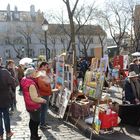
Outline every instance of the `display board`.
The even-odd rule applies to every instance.
[[[92,78],[91,79],[93,80],[87,83],[83,86],[83,93],[87,96],[97,99],[100,99],[101,97],[102,90],[104,81],[104,77],[105,78],[103,73],[97,72],[96,73],[92,73]]]
[[[60,101],[59,106],[59,117],[62,118],[63,118],[68,104],[71,94],[71,91],[67,88],[65,88],[61,93]]]
[[[60,100],[59,111],[59,115],[62,119],[63,118],[68,104],[71,94],[73,91],[73,69],[71,65],[65,65],[64,68],[64,87],[65,87],[61,94]]]
[[[71,65],[65,64],[64,60],[64,56],[60,56],[57,58],[56,65],[56,88],[60,89],[59,93],[56,96],[56,104],[55,102],[56,108],[57,106],[59,110],[58,114],[60,118],[63,118],[69,101],[71,94],[73,91],[73,69]]]

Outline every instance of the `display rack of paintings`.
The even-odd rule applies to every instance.
[[[60,101],[59,110],[59,114],[60,118],[63,118],[68,104],[71,94],[73,91],[73,69],[71,65],[65,65],[64,68],[64,87],[65,87],[61,94]]]
[[[56,66],[56,84],[55,88],[59,89],[59,92],[54,96],[56,96],[55,99],[55,105],[59,110],[58,114],[60,118],[63,118],[69,101],[71,94],[73,90],[73,69],[71,64],[64,64],[68,62],[65,62],[65,58],[64,57],[66,56],[61,55],[57,57]]]
[[[64,87],[64,56],[62,55],[59,56],[57,56],[56,59],[56,71],[55,84],[55,88],[59,89],[59,92],[56,92],[54,95],[53,93],[52,100],[51,104],[55,105],[58,109],[59,107],[61,95],[61,93]]]
[[[92,76],[91,81],[87,82],[83,87],[83,92],[85,95],[96,99],[100,99],[101,98],[101,94],[104,81],[104,74],[103,74],[99,72],[94,72],[96,73],[92,73]]]
[[[85,76],[83,89],[83,93],[88,96],[96,99],[100,99],[101,97],[102,90],[105,77],[105,73],[107,69],[108,63],[108,56],[104,56],[104,57],[100,59],[99,69],[98,67],[96,67],[96,70],[94,68],[94,71],[90,71],[92,70],[86,72]],[[98,59],[94,58],[92,59],[92,63],[94,63],[94,65],[96,61],[96,66],[97,66],[97,65]]]

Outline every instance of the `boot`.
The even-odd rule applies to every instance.
[[[32,136],[30,140],[40,140],[41,138],[41,136]]]

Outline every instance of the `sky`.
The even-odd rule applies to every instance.
[[[65,6],[63,2],[61,1],[63,0],[0,0],[0,10],[6,10],[8,4],[9,2],[11,10],[14,10],[14,7],[17,6],[19,11],[29,11],[30,9],[30,5],[34,4],[35,6],[35,10],[41,9],[40,10],[45,12],[46,10],[47,8],[47,10],[56,11],[63,8]],[[84,1],[89,3],[94,1],[92,0],[84,0]],[[101,3],[105,0],[97,0],[97,3]],[[81,0],[78,2],[83,1]],[[73,1],[75,0],[71,0]]]

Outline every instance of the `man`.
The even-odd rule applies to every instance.
[[[134,71],[137,75],[138,74],[140,73],[139,63],[138,59],[134,59],[132,63],[130,63],[129,68],[129,72],[130,72]]]
[[[139,75],[137,74],[133,71],[131,72],[129,72],[129,76],[125,79],[124,87],[125,95],[125,100],[130,102],[132,104],[139,104],[140,102],[140,88]]]
[[[8,71],[2,67],[2,58],[0,58],[0,139],[3,139],[4,130],[3,125],[2,119],[3,119],[5,127],[6,133],[6,137],[9,138],[14,134],[11,131],[10,124],[9,111],[9,107],[11,103],[10,87],[11,88],[15,88],[14,81],[14,80]]]
[[[41,107],[41,113],[40,128],[43,129],[47,129],[51,128],[46,122],[47,114],[49,103],[49,97],[51,94],[51,78],[49,74],[48,72],[47,74],[48,68],[48,63],[46,62],[41,62],[39,67],[38,74],[37,78],[36,79],[37,84],[39,88],[39,92],[40,96],[46,100],[47,100],[46,104],[42,104]]]

